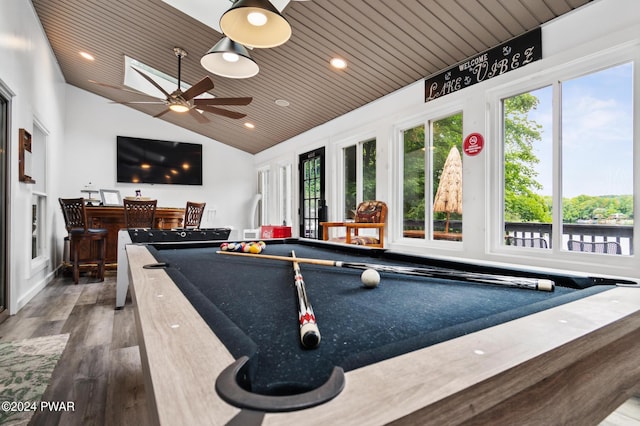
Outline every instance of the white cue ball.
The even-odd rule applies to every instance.
[[[376,270],[372,269],[367,269],[363,271],[361,276],[361,280],[364,286],[368,288],[373,288],[377,287],[380,281],[380,275]]]

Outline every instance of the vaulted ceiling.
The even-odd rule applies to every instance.
[[[223,37],[219,32],[159,0],[32,0],[67,83],[114,101],[142,100],[140,96],[90,82],[92,80],[116,86],[123,84],[125,54],[167,74],[177,77],[177,60],[172,49],[179,46],[189,53],[182,62],[182,80],[192,85],[208,74],[216,84],[210,93],[218,97],[254,97],[250,105],[227,108],[247,114],[246,118],[237,120],[207,113],[210,123],[202,124],[187,114],[167,113],[159,118],[250,153],[257,153],[405,86],[451,66],[462,60],[499,44],[586,4],[591,0],[329,0],[293,1],[286,6],[282,13],[292,26],[292,37],[284,45],[269,49],[252,49],[251,55],[261,68],[257,75],[247,79],[229,79],[209,73],[200,64],[200,57]],[[164,110],[162,105],[135,104],[131,107],[153,116]],[[336,56],[346,59],[349,66],[341,72],[330,67],[329,60]],[[91,53],[96,59],[88,62],[79,55],[80,50]],[[282,107],[274,104],[279,98],[288,101],[290,106]],[[252,130],[243,125],[247,121],[256,125]]]

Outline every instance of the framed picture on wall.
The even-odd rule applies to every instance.
[[[121,197],[119,190],[112,190],[100,189],[100,193],[101,201],[103,206],[122,206],[122,202]]]

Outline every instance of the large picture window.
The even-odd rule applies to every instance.
[[[504,244],[542,248],[552,248],[554,242],[561,244],[561,250],[628,255],[633,254],[633,168],[633,63],[614,66],[578,77],[559,81],[550,86],[502,99],[503,122],[504,182]]]
[[[462,136],[462,113],[457,113],[430,122],[426,125],[419,125],[402,131],[403,151],[403,238],[462,241],[462,160],[461,156]]]

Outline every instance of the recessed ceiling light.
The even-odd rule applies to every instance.
[[[287,107],[291,104],[286,100],[282,99],[277,99],[276,101],[275,99],[275,104],[282,107]]]
[[[255,127],[254,123],[246,122],[245,121],[244,126],[250,129],[254,129]]]
[[[347,63],[346,60],[339,58],[335,57],[337,58],[332,58],[330,61],[330,63],[334,68],[339,69],[344,69],[347,67]]]
[[[84,58],[88,60],[94,61],[92,60],[96,59],[91,54],[82,51],[78,53]]]

